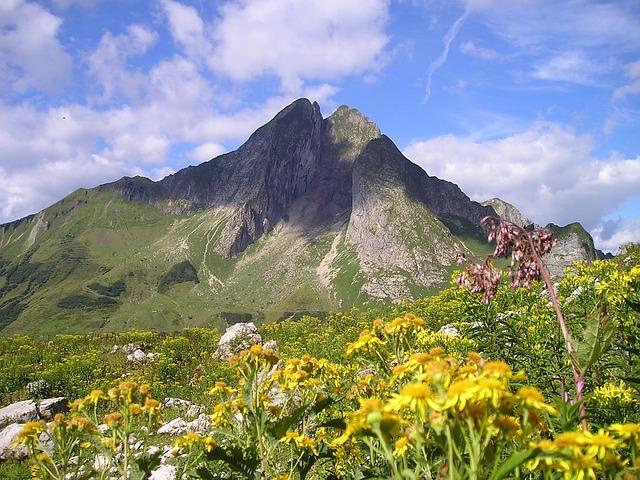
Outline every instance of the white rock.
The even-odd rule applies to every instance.
[[[17,402],[0,409],[0,428],[15,422],[25,423],[29,421],[37,419],[37,412],[35,404],[32,400],[26,400],[24,401]]]
[[[192,405],[191,401],[181,399],[179,398],[167,397],[163,400],[162,405],[163,409],[174,408],[188,408]]]
[[[443,326],[438,330],[438,333],[442,333],[447,335],[456,337],[460,336],[460,333],[458,329],[452,325],[448,324]]]
[[[203,406],[196,404],[191,404],[187,410],[186,415],[189,417],[193,418],[198,417],[203,414],[205,413],[205,409]]]
[[[141,362],[147,359],[147,355],[140,349],[136,349],[133,353],[127,355],[127,359],[129,362],[136,363]]]
[[[222,359],[227,359],[233,355],[254,345],[262,342],[262,339],[258,332],[256,326],[250,322],[248,323],[238,323],[228,327],[219,342],[215,357]]]
[[[176,467],[172,465],[162,465],[152,472],[148,480],[176,480]]]
[[[110,461],[108,457],[106,455],[102,454],[97,454],[93,462],[93,469],[97,472],[104,472],[108,469],[110,465]]]
[[[14,423],[7,426],[2,430],[0,432],[0,461],[8,460],[10,459],[21,460],[27,457],[27,450],[25,446],[14,447],[14,444],[17,440],[20,432],[25,425],[21,423]]]
[[[199,417],[188,424],[187,431],[192,431],[197,433],[202,434],[206,433],[211,430],[213,426],[206,415],[202,414]]]
[[[63,397],[42,399],[37,405],[33,400],[28,400],[17,402],[0,409],[0,428],[13,423],[23,423],[40,419],[50,420],[56,413],[68,411],[68,401]]]
[[[276,341],[274,340],[269,340],[263,344],[263,348],[268,349],[270,349],[276,352],[278,352],[278,346]]]
[[[137,350],[142,350],[142,345],[135,343],[131,343],[123,346],[122,346],[120,350],[126,355],[128,355],[132,354]]]
[[[65,412],[69,410],[68,404],[68,400],[64,397],[58,397],[45,399],[40,400],[38,406],[39,416],[41,419],[50,420],[57,413]]]
[[[157,433],[165,435],[178,435],[183,434],[188,431],[189,424],[182,418],[179,417],[163,425],[158,429]]]

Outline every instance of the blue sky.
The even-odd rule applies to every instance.
[[[608,2],[580,0],[357,0],[230,0],[226,1],[184,0],[1,0],[0,13],[0,223],[38,211],[79,187],[90,187],[128,175],[141,174],[157,179],[185,166],[205,161],[242,143],[250,133],[294,99],[304,96],[319,102],[325,117],[342,103],[355,107],[374,120],[405,154],[431,174],[455,182],[476,201],[497,196],[514,204],[537,223],[581,221],[592,233],[599,247],[612,251],[625,242],[640,240],[640,4],[636,0]]]

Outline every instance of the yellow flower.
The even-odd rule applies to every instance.
[[[521,387],[515,397],[520,400],[522,405],[529,408],[546,412],[553,415],[557,415],[557,410],[553,407],[544,403],[545,401],[544,397],[540,391],[533,387]]]
[[[603,386],[595,388],[592,395],[593,400],[599,405],[602,406],[614,407],[619,406],[623,407],[628,406],[634,403],[634,390],[630,387],[626,385],[624,381],[620,381],[618,384],[612,383],[605,383]]]
[[[133,415],[138,415],[142,413],[143,411],[142,407],[139,404],[135,403],[130,403],[128,407],[129,412]]]
[[[482,372],[484,375],[491,376],[498,378],[511,378],[512,370],[509,365],[504,362],[500,361],[491,361],[486,363],[482,369]]]
[[[587,451],[589,455],[596,457],[599,459],[603,459],[607,453],[607,451],[612,451],[616,449],[621,445],[620,441],[615,439],[612,437],[602,429],[600,429],[597,434],[592,434],[588,435],[588,447]]]
[[[150,394],[151,390],[151,386],[148,384],[144,384],[139,387],[139,393],[144,397],[148,396]]]
[[[612,424],[609,428],[609,432],[613,432],[623,439],[629,439],[634,438],[636,442],[640,441],[640,424],[634,423],[621,424],[615,423],[617,424]]]
[[[151,417],[156,416],[160,409],[160,403],[156,400],[148,396],[145,400],[144,406],[141,408]]]
[[[25,424],[21,430],[18,435],[18,443],[33,442],[37,442],[39,438],[40,434],[46,431],[46,425],[44,421],[40,420],[41,421],[30,421]]]
[[[119,412],[114,412],[105,416],[103,420],[104,422],[108,427],[113,429],[113,428],[121,423],[123,419],[123,415]]]
[[[90,394],[86,396],[83,402],[86,406],[87,405],[93,404],[95,407],[99,401],[104,399],[106,400],[107,398],[102,390],[93,390]]]
[[[395,410],[399,410],[403,407],[408,407],[423,418],[428,406],[433,403],[431,388],[427,384],[421,383],[412,383],[404,386],[399,394],[395,394],[389,403],[389,407]]]
[[[202,440],[203,445],[203,448],[205,452],[210,453],[217,447],[217,442],[211,437],[207,437]]]
[[[405,456],[410,446],[409,438],[403,436],[396,440],[393,452],[393,456],[396,457]]]

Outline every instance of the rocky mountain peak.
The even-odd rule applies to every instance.
[[[354,157],[363,151],[369,142],[381,136],[380,130],[376,124],[356,109],[341,105],[333,114],[327,118],[327,121],[332,138],[340,147],[341,153],[345,156]]]
[[[513,205],[497,197],[486,200],[480,204],[492,207],[500,218],[504,220],[515,224],[521,227],[525,227],[532,224],[533,222],[527,218]]]

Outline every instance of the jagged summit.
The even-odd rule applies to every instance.
[[[523,228],[533,224],[533,222],[527,218],[513,205],[499,198],[495,197],[482,202],[480,204],[487,206],[491,206],[502,219],[523,227]]]
[[[493,211],[472,201],[453,184],[427,175],[422,169],[405,158],[389,138],[382,135],[376,124],[357,110],[344,105],[324,120],[317,104],[303,98],[295,101],[281,111],[269,122],[257,130],[237,150],[217,157],[198,166],[186,168],[157,182],[126,178],[98,188],[119,192],[129,200],[148,202],[168,212],[190,213],[209,208],[231,208],[230,220],[225,225],[217,251],[226,256],[236,256],[274,226],[284,221],[296,220],[309,229],[329,226],[336,222],[345,223],[350,213],[353,199],[354,166],[367,148],[372,148],[378,153],[365,156],[370,159],[366,165],[358,167],[359,175],[368,168],[375,169],[388,162],[396,162],[398,172],[403,172],[399,181],[405,184],[407,193],[458,230],[473,229],[481,217]],[[384,148],[375,147],[381,142],[385,144]]]
[[[0,331],[8,333],[152,328],[170,330],[187,326],[231,323],[240,319],[273,320],[302,311],[320,312],[365,305],[374,301],[394,302],[419,297],[447,282],[458,252],[486,253],[491,251],[477,223],[484,215],[496,215],[494,208],[474,202],[455,184],[432,176],[406,158],[376,124],[357,110],[344,105],[324,119],[317,103],[299,98],[254,132],[238,149],[155,181],[142,177],[127,177],[91,190],[80,189],[36,215],[0,226]]]

